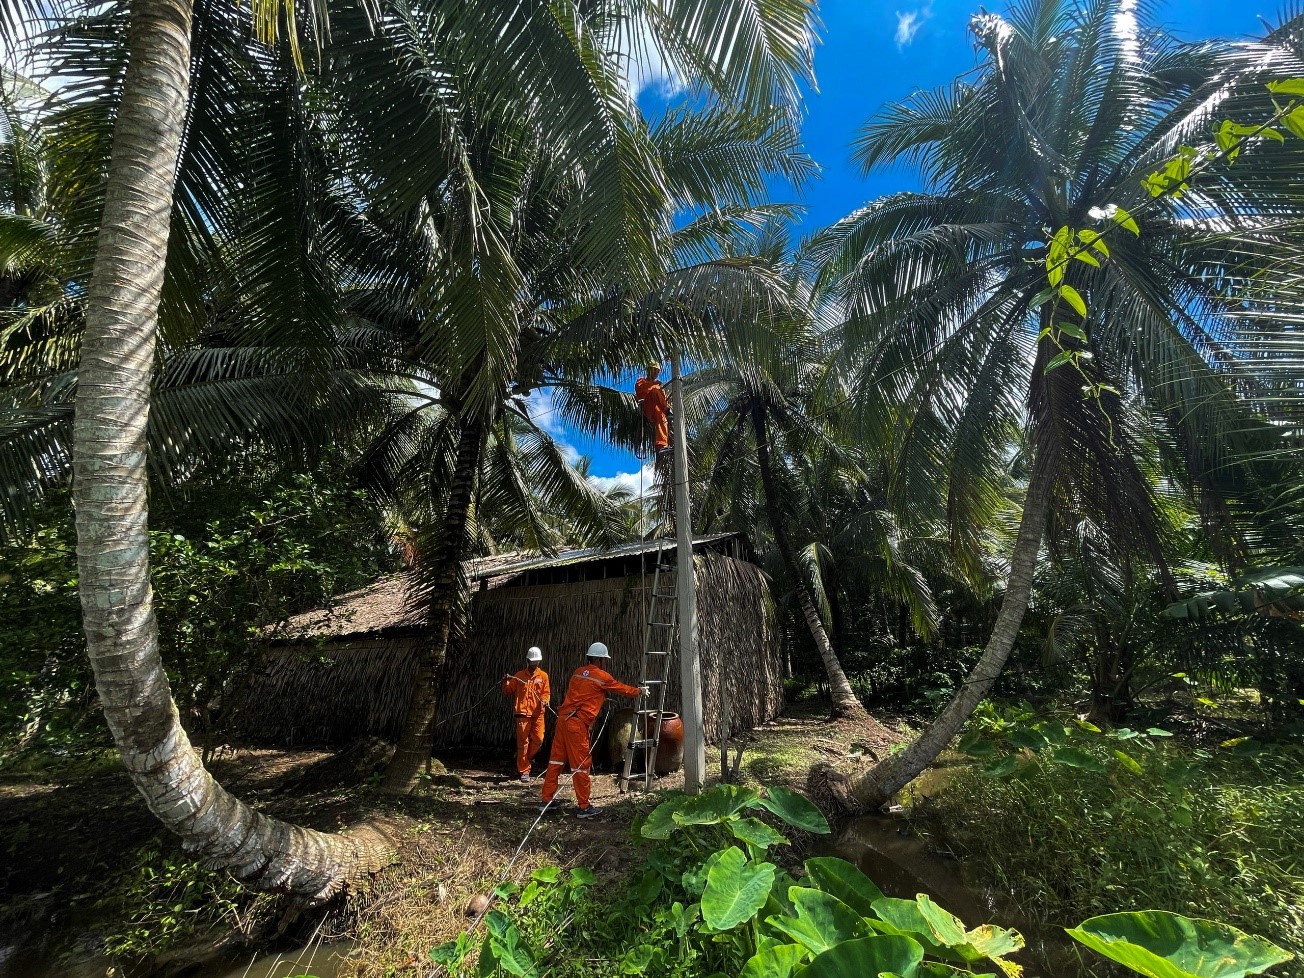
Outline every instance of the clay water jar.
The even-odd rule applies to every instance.
[[[682,768],[684,752],[684,730],[682,720],[677,713],[663,712],[662,716],[660,740],[655,761],[655,772],[659,775],[669,774]],[[622,768],[634,721],[634,710],[622,708],[613,715],[606,737],[606,744],[612,768],[618,770]],[[648,737],[655,733],[655,722],[650,714],[644,717],[643,737]],[[643,764],[641,756],[635,759],[634,771],[641,771]]]
[[[661,714],[660,739],[655,761],[655,771],[659,776],[677,771],[682,767],[684,755],[684,727],[680,717],[677,713],[665,712]],[[650,735],[655,732],[655,720],[649,715],[646,720]]]
[[[618,771],[623,769],[624,761],[630,739],[634,721],[634,711],[631,707],[617,710],[612,716],[606,736],[606,743],[611,769]]]

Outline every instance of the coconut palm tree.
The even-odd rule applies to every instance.
[[[1118,552],[1165,566],[1152,489],[1142,464],[1138,423],[1154,417],[1167,447],[1170,474],[1199,497],[1214,494],[1214,475],[1258,439],[1271,438],[1236,396],[1227,366],[1238,355],[1233,332],[1247,324],[1243,309],[1230,299],[1283,243],[1292,225],[1290,179],[1299,154],[1292,146],[1255,147],[1246,170],[1217,169],[1186,196],[1150,199],[1141,182],[1186,143],[1208,142],[1211,106],[1231,115],[1262,106],[1263,77],[1299,76],[1302,62],[1280,33],[1257,45],[1182,47],[1136,20],[1117,0],[1023,0],[1005,16],[983,13],[970,22],[984,56],[978,71],[951,85],[884,108],[858,136],[854,155],[865,170],[896,161],[917,166],[926,190],[879,199],[827,230],[813,248],[829,293],[847,312],[840,369],[880,421],[901,431],[898,488],[904,497],[944,477],[952,520],[964,522],[975,503],[991,495],[1011,428],[1025,425],[1033,461],[1001,609],[982,658],[941,714],[912,745],[876,766],[856,788],[861,802],[875,807],[919,773],[953,736],[998,676],[1020,628],[1048,519],[1061,498],[1100,524]],[[1047,262],[1048,239],[1062,229],[1085,230],[1107,247]],[[1070,285],[1081,308],[1047,290],[1049,264],[1053,286]]]
[[[805,544],[793,541],[793,528],[804,527],[801,493],[795,490],[809,474],[811,455],[832,446],[833,432],[814,406],[814,396],[822,376],[821,337],[812,328],[786,330],[780,343],[768,342],[764,348],[739,343],[722,358],[691,373],[686,380],[686,400],[693,414],[692,447],[705,484],[697,509],[703,514],[730,514],[746,533],[754,530],[754,510],[744,501],[757,499],[756,485],[774,546],[827,675],[834,716],[871,720],[852,688],[830,640],[802,554]],[[803,285],[784,264],[785,241],[780,226],[772,220],[751,236],[756,260],[784,274],[792,295],[803,294]]]
[[[387,848],[376,838],[320,833],[265,817],[230,795],[207,773],[182,727],[159,654],[149,583],[147,523],[147,431],[160,302],[163,298],[175,180],[190,89],[192,9],[187,0],[143,0],[133,5],[126,45],[126,69],[117,108],[80,345],[72,440],[79,583],[84,627],[101,706],[130,775],[152,811],[206,859],[261,888],[291,892],[310,900],[326,900],[348,881],[383,864]]]
[[[336,311],[341,303],[330,265],[356,264],[361,220],[324,165],[324,127],[294,101],[271,97],[296,75],[292,64],[244,41],[220,52],[236,77],[198,69],[190,96],[201,105],[178,170],[170,249],[178,256],[165,270],[162,339],[157,353],[148,428],[150,467],[156,490],[195,475],[198,467],[260,444],[296,461],[382,414],[391,396],[410,387],[396,376],[396,351]],[[114,96],[112,32],[94,20],[63,28],[71,50],[57,68],[69,87],[55,96],[26,85],[6,89],[4,155],[13,164],[0,171],[0,265],[7,269],[0,310],[0,538],[27,527],[44,490],[66,485],[70,472],[73,409],[86,291],[103,186],[97,175],[104,163]],[[242,18],[212,3],[196,10],[196,34],[211,37],[246,31]],[[298,129],[294,152],[284,152],[276,133]],[[297,166],[301,178],[285,182],[282,173]]]
[[[504,254],[519,277],[506,308],[504,378],[487,381],[484,372],[491,366],[474,321],[495,299],[467,307],[463,297],[443,311],[428,309],[429,292],[416,291],[408,324],[414,331],[409,341],[439,377],[440,399],[458,433],[439,519],[427,525],[416,579],[419,600],[426,604],[434,638],[419,664],[403,732],[385,781],[388,791],[407,791],[430,753],[441,680],[458,664],[445,662],[445,651],[464,620],[466,595],[459,569],[477,534],[476,499],[487,491],[477,480],[493,438],[500,450],[505,445],[503,421],[520,399],[547,389],[565,414],[590,413],[585,425],[629,436],[635,416],[616,394],[594,385],[595,376],[618,372],[650,355],[658,344],[694,344],[694,350],[720,344],[719,310],[747,307],[751,321],[766,322],[773,284],[741,263],[708,258],[648,282],[641,273],[614,275],[604,259],[594,260],[589,233],[608,234],[599,223],[573,224],[574,199],[588,191],[568,175],[558,180],[556,154],[530,140],[519,140],[506,152],[494,151],[491,160],[510,159],[513,165],[486,173],[499,183],[487,183],[511,229]],[[779,111],[743,113],[736,109],[710,108],[673,113],[646,133],[648,161],[665,193],[663,207],[649,213],[658,223],[658,244],[671,251],[691,236],[700,257],[709,252],[711,241],[742,223],[758,221],[768,208],[758,202],[772,173],[800,178],[810,164],[795,148],[795,132]],[[447,327],[467,316],[465,347],[440,334],[428,335],[431,321]],[[439,240],[455,239],[458,215],[449,209],[432,218]],[[673,213],[695,207],[705,211],[678,232],[669,228]],[[590,491],[590,524],[609,518]],[[492,385],[498,392],[486,405],[477,401],[477,385]],[[443,256],[430,249],[419,261],[443,261]],[[422,255],[420,245],[402,250],[405,255]],[[501,126],[493,140],[507,138]]]
[[[710,397],[709,420],[694,427],[694,443],[700,458],[710,458],[706,489],[701,506],[709,513],[719,506],[721,496],[750,497],[738,480],[760,479],[760,499],[774,544],[803,619],[826,671],[834,715],[869,721],[869,716],[850,685],[828,635],[805,562],[806,542],[794,541],[793,534],[806,528],[799,485],[809,473],[812,447],[832,436],[801,405],[812,381],[812,359],[796,349],[776,363],[760,364],[755,358],[726,368],[706,368],[691,375],[690,391],[702,399]],[[751,456],[743,467],[741,453]]]
[[[89,652],[107,720],[129,771],[154,812],[207,859],[265,887],[321,900],[376,860],[375,851],[351,839],[312,833],[261,817],[223,791],[200,765],[181,728],[159,659],[149,587],[146,498],[150,388],[167,276],[186,256],[175,253],[173,193],[181,156],[196,144],[194,124],[203,107],[190,101],[192,72],[207,50],[191,44],[195,9],[189,0],[133,0],[121,65],[107,169],[80,347],[73,443],[81,597]],[[374,102],[421,106],[415,121],[375,112],[372,119],[389,124],[387,158],[413,168],[412,147],[431,150],[418,163],[434,173],[431,201],[453,200],[470,221],[444,247],[443,274],[432,283],[432,312],[485,311],[459,320],[476,325],[468,334],[453,315],[435,331],[456,352],[485,351],[484,369],[469,377],[467,403],[483,411],[510,367],[509,344],[501,345],[508,319],[488,299],[509,297],[516,281],[492,207],[450,120],[474,109],[553,123],[541,139],[588,171],[590,193],[572,216],[610,230],[593,243],[594,254],[645,273],[654,267],[655,252],[634,216],[637,191],[651,190],[631,128],[621,122],[617,43],[625,22],[614,5],[503,5],[486,2],[442,6],[438,34],[447,43],[438,64],[461,69],[421,75],[409,48],[397,47],[387,57],[421,79],[404,93],[385,87],[386,73],[353,76]],[[790,102],[799,74],[809,71],[810,11],[802,2],[773,5],[758,14],[750,3],[692,4],[648,15],[652,38],[690,77],[756,105],[774,97]],[[397,4],[368,9],[367,30],[388,39],[395,25],[414,22],[413,12]],[[263,3],[256,21],[270,34],[293,24],[292,9]],[[394,166],[373,170],[371,188],[404,195]],[[478,447],[487,417],[466,424],[460,440]],[[193,214],[198,230],[222,212],[216,199],[214,211]],[[13,28],[14,11],[6,4],[3,27]],[[381,131],[359,125],[359,141]],[[456,83],[476,86],[472,99]]]

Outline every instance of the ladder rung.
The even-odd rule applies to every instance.
[[[667,656],[673,653],[669,651],[663,651],[649,650],[644,654],[648,655],[663,656]]]
[[[655,599],[671,600],[677,598],[677,594],[672,591],[670,592],[654,592],[651,596]]]
[[[656,746],[656,740],[652,739],[632,740],[629,746],[632,749],[646,748]]]
[[[647,623],[651,626],[668,627],[678,624],[674,621],[661,621],[651,620]]]
[[[644,679],[642,684],[645,685],[661,684],[665,682],[665,680],[659,679]]]

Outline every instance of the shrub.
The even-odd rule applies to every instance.
[[[763,795],[750,788],[722,784],[698,796],[669,798],[650,814],[639,833],[653,842],[644,872],[615,890],[596,887],[596,876],[587,870],[538,869],[523,890],[503,885],[495,893],[504,903],[485,914],[483,937],[467,932],[433,950],[431,957],[452,975],[463,975],[474,958],[478,975],[508,974],[531,978],[587,978],[600,975],[715,976],[750,978],[833,978],[885,974],[903,978],[953,978],[998,972],[1018,978],[1022,967],[1008,958],[1025,944],[1019,932],[987,924],[970,929],[924,894],[913,900],[887,898],[858,867],[836,857],[807,858],[799,881],[770,859],[788,840],[771,822],[809,832],[828,833],[828,824],[807,798],[774,786]],[[1286,961],[1291,956],[1270,943],[1220,923],[1153,911],[1105,915],[1084,922],[1068,934],[1098,953],[1151,978],[1242,978]]]
[[[1087,725],[988,717],[960,743],[963,751],[983,755],[980,764],[961,771],[932,804],[929,822],[953,852],[971,862],[984,881],[1012,894],[1027,917],[1061,924],[1091,915],[1140,906],[1223,920],[1277,942],[1297,954],[1294,974],[1302,974],[1298,957],[1304,949],[1304,749],[1236,740],[1208,750],[1178,743],[1161,730],[1097,732]]]

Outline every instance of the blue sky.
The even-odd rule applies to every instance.
[[[828,224],[878,196],[918,186],[909,172],[882,171],[865,178],[852,166],[849,147],[858,128],[884,103],[899,100],[918,90],[942,85],[976,64],[976,55],[967,29],[968,17],[978,9],[979,0],[825,0],[821,5],[823,28],[815,59],[818,90],[808,93],[804,134],[806,149],[821,167],[821,178],[807,188],[800,202],[806,209],[803,233]],[[1155,19],[1182,40],[1255,36],[1264,32],[1259,16],[1277,22],[1277,0],[1186,0],[1154,4]],[[554,421],[552,431],[591,459],[600,484],[617,482],[637,488],[639,463],[633,456],[592,440],[575,437]],[[651,80],[639,101],[652,113],[664,104],[664,81]],[[1002,11],[1004,0],[985,0],[988,11]],[[537,405],[546,412],[550,404]]]

